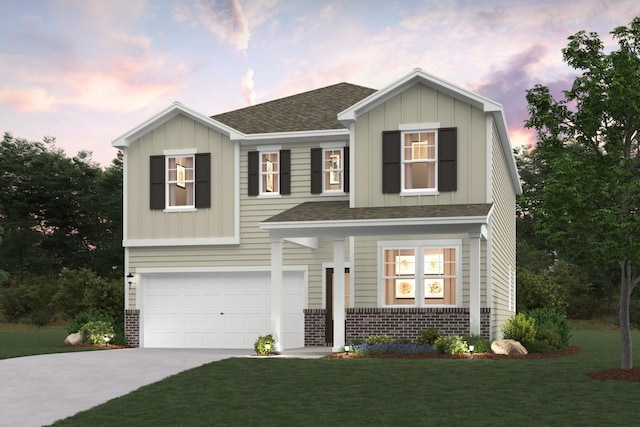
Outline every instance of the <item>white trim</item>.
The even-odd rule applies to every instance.
[[[260,228],[264,230],[285,230],[294,228],[299,229],[303,228],[312,230],[316,229],[344,227],[346,221],[349,224],[346,226],[350,229],[362,227],[383,227],[425,225],[464,225],[483,224],[487,221],[487,216],[466,216],[464,217],[448,217],[430,218],[426,217],[414,218],[392,218],[370,219],[351,220],[309,221],[263,222],[259,223]]]
[[[440,129],[440,122],[427,122],[425,123],[413,123],[399,124],[398,129],[402,131],[410,131]]]
[[[213,129],[226,135],[232,140],[238,140],[244,138],[242,133],[230,127],[197,112],[185,106],[178,102],[174,102],[172,105],[158,113],[119,137],[112,141],[112,146],[119,148],[125,148],[138,139],[158,126],[181,114],[182,114],[207,127]]]
[[[316,237],[308,237],[306,238],[284,238],[283,240],[290,243],[303,247],[311,249],[318,249],[318,238]]]
[[[235,245],[241,243],[237,232],[236,236],[230,237],[201,238],[169,239],[127,239],[123,240],[123,247],[165,247],[174,246],[178,247],[185,246],[225,245]]]
[[[178,273],[226,273],[259,272],[267,272],[271,271],[271,267],[269,265],[255,266],[214,267],[157,267],[137,268],[135,273],[140,275],[149,274]],[[291,265],[289,266],[283,265],[283,271],[297,271],[308,272],[308,265]]]
[[[195,205],[189,205],[185,206],[170,206],[163,208],[163,212],[167,213],[182,212],[195,212],[198,210],[193,206]]]
[[[323,308],[327,309],[326,286],[326,282],[327,278],[326,271],[329,268],[335,268],[333,262],[323,262],[321,267],[322,269],[322,295],[321,299]],[[353,268],[351,268],[351,262],[345,262],[345,269],[349,268],[350,281],[349,285],[350,295],[350,306],[345,308],[350,308],[354,307],[354,287],[353,272]],[[350,250],[352,248],[350,245]]]
[[[377,307],[382,308],[422,307],[431,308],[454,307],[463,307],[462,297],[463,295],[463,270],[462,261],[463,239],[436,239],[434,240],[407,240],[377,241],[377,287],[376,291],[377,299]],[[385,304],[384,283],[384,276],[382,272],[382,266],[384,262],[384,249],[412,249],[423,250],[426,248],[454,248],[456,251],[456,304],[433,304],[425,305],[422,290],[419,290],[415,297],[415,304],[392,305]],[[422,269],[423,263],[416,262],[417,267],[415,277],[422,277],[423,273]]]
[[[486,199],[488,203],[493,203],[492,183],[494,174],[493,167],[493,142],[494,122],[492,117],[488,115],[486,118],[486,138],[487,142],[486,147]]]
[[[186,149],[169,149],[163,150],[163,155],[172,157],[185,156],[197,154],[197,149],[195,148],[188,148]]]
[[[238,141],[242,145],[272,144],[277,141],[279,143],[285,144],[303,142],[315,142],[347,140],[350,132],[346,129],[330,129],[326,130],[301,131],[289,132],[260,133],[244,135],[239,133],[238,138],[231,138],[232,141]]]
[[[328,142],[320,143],[320,148],[324,149],[322,150],[329,149],[336,149],[343,148],[346,146],[346,142],[342,141],[338,141],[340,142]]]
[[[267,152],[274,152],[282,150],[282,145],[262,145],[259,147],[257,147],[257,149],[260,153]]]

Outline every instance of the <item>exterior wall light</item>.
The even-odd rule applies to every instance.
[[[129,289],[131,289],[133,283],[134,275],[131,273],[129,273],[126,277],[128,285],[129,285]]]

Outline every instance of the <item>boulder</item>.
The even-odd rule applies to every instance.
[[[73,333],[67,336],[63,343],[66,345],[70,345],[74,346],[81,345],[83,342],[83,334],[79,332],[80,333]]]
[[[507,355],[511,356],[518,355],[525,355],[529,353],[524,346],[519,342],[515,340],[509,339],[504,339],[502,340],[497,340],[492,343],[491,346],[492,351],[496,354]]]

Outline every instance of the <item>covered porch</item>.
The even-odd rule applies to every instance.
[[[486,239],[493,204],[480,204],[351,208],[346,202],[309,202],[303,203],[266,220],[260,224],[260,228],[269,232],[271,245],[271,327],[276,343],[276,351],[283,351],[281,342],[283,313],[282,306],[283,258],[283,241],[287,241],[311,248],[317,248],[319,237],[329,237],[333,243],[334,293],[333,314],[333,351],[340,351],[346,340],[345,315],[345,268],[346,264],[345,241],[348,237],[394,235],[413,236],[455,234],[468,236],[469,242],[468,280],[469,294],[468,307],[469,333],[481,334],[481,240]]]

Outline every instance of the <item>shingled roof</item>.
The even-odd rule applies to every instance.
[[[344,127],[337,119],[337,114],[375,92],[377,90],[347,83],[337,84],[248,107],[212,116],[212,118],[245,134],[288,132],[335,129],[343,129]]]
[[[374,207],[349,208],[349,201],[329,201],[325,202],[305,202],[269,218],[263,223],[320,221],[341,221],[360,220],[428,218],[433,219],[442,218],[485,217],[489,214],[492,204],[466,204],[444,205],[410,206]]]

